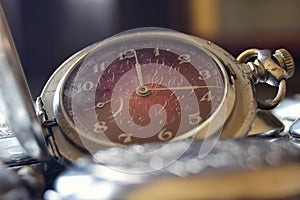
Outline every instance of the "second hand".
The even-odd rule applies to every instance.
[[[158,88],[148,88],[146,89],[154,91],[157,90],[155,91],[166,90],[191,90],[198,89],[213,88],[224,88],[220,86],[184,86],[182,87],[174,87]]]

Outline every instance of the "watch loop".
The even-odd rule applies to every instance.
[[[286,92],[286,79],[290,78],[294,72],[295,65],[293,60],[288,51],[284,49],[280,49],[276,50],[272,56],[271,50],[266,50],[250,49],[243,52],[236,58],[239,63],[245,63],[251,68],[250,78],[253,84],[264,83],[273,86],[278,87],[277,93],[275,97],[271,100],[256,100],[258,104],[258,108],[266,110],[268,109],[272,109],[280,103],[284,97]]]
[[[277,93],[275,97],[271,100],[266,100],[262,101],[258,99],[256,100],[258,105],[258,108],[265,110],[272,109],[276,107],[283,99],[285,97],[286,89],[286,80],[284,79],[282,79],[279,84],[278,87]]]

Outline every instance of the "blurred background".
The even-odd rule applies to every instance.
[[[137,27],[164,27],[205,38],[218,44],[236,57],[244,50],[250,48],[265,48],[273,50],[283,47],[289,50],[294,56],[297,65],[300,60],[300,1],[296,0],[214,0],[94,0],[43,0],[39,1],[29,0],[0,0],[8,21],[32,94],[34,98],[38,96],[47,80],[59,65],[74,53],[91,44],[120,32]],[[300,93],[299,67],[294,77],[289,81],[288,94]]]

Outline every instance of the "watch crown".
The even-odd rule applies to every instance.
[[[290,53],[285,49],[281,48],[281,49],[276,50],[274,55],[277,60],[278,61],[280,66],[284,68],[287,72],[287,78],[291,78],[294,75],[295,65],[294,61]]]

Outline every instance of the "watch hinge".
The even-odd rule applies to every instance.
[[[51,152],[50,153],[56,159],[60,158],[60,154],[55,142],[55,139],[53,135],[52,128],[53,127],[58,125],[56,121],[56,119],[48,119],[48,116],[46,111],[43,106],[43,103],[41,97],[38,97],[36,103],[37,115],[42,127],[44,137],[46,141],[48,148]]]
[[[44,105],[42,100],[41,97],[38,97],[36,103],[36,105],[37,115],[42,127],[43,128],[47,129],[51,129],[53,126],[57,126],[58,125],[55,118],[53,119],[49,119],[46,110],[44,109]],[[49,133],[44,136],[46,137],[51,133]]]
[[[50,120],[46,120],[42,122],[42,126],[45,128],[50,128],[54,126],[58,126],[57,125],[56,119],[52,119]]]

